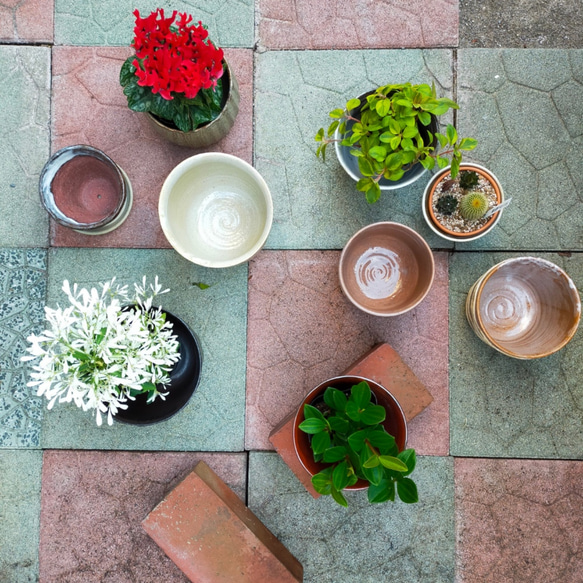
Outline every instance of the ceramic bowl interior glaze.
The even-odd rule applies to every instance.
[[[215,152],[200,154],[187,159],[174,168],[163,185],[159,202],[159,213],[161,225],[166,237],[175,250],[193,263],[212,268],[229,267],[247,261],[263,246],[271,228],[273,213],[273,205],[269,189],[260,174],[246,162],[232,155]]]
[[[521,257],[505,261],[495,266],[478,281],[473,293],[473,328],[477,326],[487,342],[500,351],[515,358],[530,359],[547,356],[562,348],[575,334],[581,315],[581,304],[578,292],[573,282],[563,270],[551,262],[536,257]]]
[[[411,310],[424,299],[432,285],[434,276],[434,260],[430,248],[421,236],[409,227],[394,222],[381,222],[372,224],[358,231],[348,242],[342,251],[339,268],[340,283],[343,291],[350,301],[359,308],[368,313],[379,316],[395,316]]]

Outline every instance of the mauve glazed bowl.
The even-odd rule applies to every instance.
[[[520,359],[534,359],[551,355],[566,345],[576,332],[581,317],[581,303],[578,291],[570,277],[558,266],[544,259],[533,257],[519,257],[506,260],[494,266],[478,279],[469,292],[466,303],[466,314],[471,327],[480,339],[505,355]]]
[[[342,251],[339,267],[340,284],[345,295],[355,306],[370,314],[378,316],[394,316],[402,314],[412,309],[422,301],[430,290],[434,276],[434,260],[431,250],[423,238],[412,229],[402,224],[391,222],[379,222],[367,226],[357,232],[348,242]]]

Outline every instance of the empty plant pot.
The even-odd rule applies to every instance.
[[[164,234],[174,249],[184,257],[195,264],[213,268],[230,267],[247,261],[259,251],[265,242],[270,231],[273,217],[273,205],[269,188],[259,173],[248,163],[232,155],[212,152],[196,155],[185,160],[172,170],[163,185],[159,201],[159,217]]]
[[[412,309],[422,301],[430,290],[434,276],[434,259],[430,248],[421,236],[412,229],[404,225],[391,222],[380,222],[366,226],[355,234],[348,242],[342,251],[339,267],[340,284],[345,295],[355,306],[368,313],[379,316],[393,316],[402,314]]]
[[[519,257],[506,260],[494,266],[475,282],[468,295],[466,303],[466,314],[471,327],[480,339],[502,353],[518,359],[532,359],[544,357],[554,353],[566,345],[576,332],[581,317],[581,304],[578,292],[572,280],[561,268],[546,260],[533,257]]]
[[[61,149],[52,156],[42,170],[39,183],[40,196],[43,205],[55,221],[64,226],[85,234],[98,235],[107,233],[120,226],[126,219],[131,209],[133,199],[131,186],[127,176],[116,163],[103,152],[88,145],[76,145]]]

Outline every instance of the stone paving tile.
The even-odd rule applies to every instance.
[[[450,95],[452,86],[452,55],[450,50],[357,51],[337,51],[267,52],[256,57],[255,131],[255,165],[270,186],[274,200],[274,224],[266,247],[280,249],[338,249],[343,247],[352,234],[367,224],[382,220],[391,220],[403,223],[418,230],[431,245],[442,248],[450,246],[431,232],[423,220],[420,207],[423,189],[428,179],[422,179],[412,186],[393,193],[384,193],[378,204],[369,205],[339,164],[332,148],[327,154],[326,164],[316,158],[314,136],[319,128],[327,124],[329,111],[346,103],[349,98],[388,82],[430,82],[434,79],[440,95]],[[338,70],[351,70],[351,75],[339,75]],[[286,84],[281,83],[281,71],[286,71]]]
[[[0,46],[0,73],[2,80],[0,87],[0,154],[2,161],[0,168],[0,247],[45,247],[48,243],[48,217],[41,204],[38,192],[38,180],[40,172],[49,155],[50,69],[50,50],[46,47]]]
[[[375,317],[358,310],[343,296],[338,279],[339,251],[264,252],[250,262],[248,322],[247,395],[246,416],[246,449],[273,449],[268,439],[270,431],[298,405],[309,390],[327,378],[340,374],[378,342],[386,342],[393,347],[433,396],[433,403],[408,424],[409,432],[408,445],[423,454],[447,455],[449,451],[447,357],[447,274],[448,259],[446,253],[435,253],[436,271],[433,287],[423,302],[414,310],[401,316],[390,318]]]
[[[145,0],[55,0],[55,43],[66,45],[104,45],[129,46],[133,36],[134,19],[133,12],[137,7],[143,17],[160,6],[169,14],[174,10],[191,14],[195,21],[201,20],[208,29],[212,41],[217,45],[223,47],[252,47],[254,42],[254,0],[231,0],[227,2],[217,2],[213,0]]]
[[[542,0],[516,0],[512,3],[501,0],[459,0],[459,47],[488,48],[501,47],[528,48],[583,48],[583,7],[580,2],[573,2],[569,0],[554,0],[550,2]]]
[[[0,450],[0,542],[0,581],[8,583],[32,583],[38,580],[38,555],[42,452],[36,451]]]
[[[26,354],[27,338],[31,333],[39,333],[42,329],[46,291],[46,250],[32,249],[0,249],[0,447],[38,447],[40,443],[40,433],[42,413],[42,402],[26,385],[28,381],[28,367],[19,359]]]
[[[40,579],[43,583],[102,582],[129,583],[135,581],[142,583],[176,583],[189,581],[141,527],[141,522],[148,514],[194,467],[200,460],[204,460],[241,498],[245,499],[246,469],[246,454],[155,453],[47,451],[44,457],[39,561],[40,565]]]
[[[0,42],[53,42],[53,20],[54,0],[0,0]]]
[[[458,52],[458,101],[460,105],[458,129],[462,134],[476,137],[480,141],[472,156],[492,169],[500,180],[507,196],[511,196],[513,201],[492,233],[476,242],[458,246],[467,248],[500,249],[583,250],[583,232],[579,226],[583,210],[583,124],[583,103],[579,97],[583,75],[583,50],[513,50],[463,49]]]
[[[458,4],[456,0],[439,0],[429,3],[416,0],[404,3],[393,0],[360,0],[353,2],[346,0],[328,0],[322,3],[316,3],[305,0],[290,2],[283,0],[260,0],[258,4],[258,32],[260,45],[270,49],[345,49],[378,48],[429,47],[457,46],[458,36]]]
[[[454,456],[581,459],[583,448],[583,332],[580,328],[573,339],[565,348],[551,356],[531,361],[513,359],[497,352],[478,339],[467,322],[465,315],[465,302],[470,286],[490,267],[514,254],[455,253],[450,261],[450,304],[449,308],[451,452]],[[571,276],[579,290],[583,289],[583,255],[536,254],[560,266]]]
[[[127,100],[119,83],[119,72],[123,62],[131,52],[128,48],[96,47],[56,47],[53,51],[53,126],[52,151],[74,144],[89,144],[104,151],[128,174],[134,193],[134,205],[127,220],[120,228],[109,234],[100,236],[86,236],[52,222],[51,229],[51,244],[55,246],[90,247],[170,247],[158,223],[158,198],[164,179],[177,164],[200,151],[173,145],[158,137],[149,126],[143,114],[132,112],[127,106]],[[238,79],[241,97],[240,110],[234,126],[228,136],[207,150],[225,152],[241,157],[248,162],[252,161],[253,58],[251,50],[234,49],[226,51],[226,55]]]
[[[247,273],[247,265],[217,271],[200,268],[188,262],[172,250],[55,249],[50,252],[49,267],[48,305],[54,306],[65,297],[60,289],[64,278],[82,285],[96,285],[117,275],[117,282],[132,284],[141,281],[144,274],[151,282],[157,274],[163,286],[170,288],[170,292],[161,298],[161,305],[185,320],[198,337],[203,351],[202,375],[198,388],[186,407],[169,420],[149,426],[131,426],[118,423],[97,427],[92,416],[70,404],[58,404],[44,415],[41,440],[43,448],[205,451],[242,451],[244,436]],[[204,291],[195,286],[198,281],[211,286]]]
[[[451,583],[454,578],[454,539],[453,462],[452,458],[432,457],[420,457],[413,475],[420,493],[420,502],[414,505],[396,504],[370,505],[367,501],[365,492],[348,494],[349,509],[341,508],[329,496],[314,500],[275,453],[251,452],[249,463],[249,507],[304,566],[304,583],[378,583],[382,581],[408,581],[418,583]]]
[[[583,462],[524,460],[455,459],[455,480],[457,559],[456,569],[459,583],[515,583],[519,582],[540,583],[574,583],[583,581]]]

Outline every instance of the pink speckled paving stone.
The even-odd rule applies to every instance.
[[[194,583],[297,583],[303,581],[303,567],[263,524],[204,462],[200,462],[190,474],[154,509],[142,523],[145,530]]]
[[[455,458],[455,477],[457,560],[458,583],[515,583],[519,582],[540,583],[582,583],[583,576],[583,463],[579,461],[544,460],[474,459]]]
[[[53,24],[54,0],[0,0],[0,41],[19,42],[53,42]]]
[[[410,0],[405,3],[394,0],[328,0],[318,3],[311,0],[298,0],[291,2],[284,0],[260,0],[258,29],[261,44],[270,49],[336,49],[430,47],[457,46],[459,21],[457,0]]]
[[[134,194],[134,202],[131,212],[123,225],[109,234],[97,236],[84,235],[51,222],[51,245],[56,246],[83,247],[128,247],[165,248],[170,247],[160,227],[158,215],[158,199],[163,182],[172,169],[183,160],[201,151],[173,145],[157,136],[149,125],[143,114],[132,112],[127,106],[127,100],[119,83],[119,73],[122,63],[132,53],[128,47],[53,47],[53,119],[52,152],[72,144],[88,144],[104,151],[128,174]],[[224,139],[204,150],[226,152],[252,163],[252,106],[253,52],[248,49],[227,49],[225,55],[239,82],[240,98],[239,113],[230,132]]]
[[[40,580],[44,583],[161,583],[185,583],[187,579],[184,575],[142,529],[141,522],[163,497],[185,477],[199,461],[206,460],[241,497],[245,498],[246,468],[246,454],[149,453],[102,451],[65,451],[46,451],[43,459],[40,540]]]
[[[433,287],[423,302],[409,313],[393,318],[374,317],[358,310],[342,294],[337,273],[340,253],[336,251],[263,251],[251,261],[248,301],[248,332],[246,430],[246,449],[273,449],[268,439],[272,429],[287,415],[291,413],[309,390],[325,379],[335,376],[377,344],[386,342],[394,349],[432,395],[434,402],[409,423],[409,445],[422,455],[447,455],[449,450],[448,394],[447,253],[435,253],[436,271]]]

